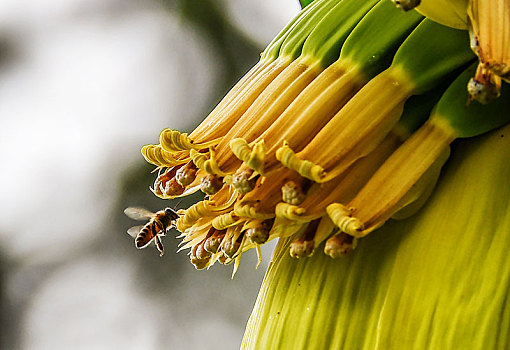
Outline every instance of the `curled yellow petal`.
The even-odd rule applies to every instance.
[[[330,218],[335,225],[342,231],[353,236],[357,237],[364,229],[363,224],[360,220],[356,218],[351,216],[351,210],[343,205],[339,203],[333,203],[328,206],[326,210]]]
[[[216,217],[212,220],[212,225],[215,229],[220,230],[226,229],[239,223],[245,220],[240,220],[240,218],[232,211],[233,212],[226,213]]]
[[[198,169],[202,170],[209,174],[213,175],[217,175],[221,177],[229,175],[223,172],[219,167],[215,157],[215,152],[214,147],[211,147],[207,153],[200,152],[196,150],[191,150],[190,155],[191,159]]]
[[[164,129],[160,134],[159,141],[163,149],[169,152],[177,152],[194,149],[197,150],[208,148],[218,143],[222,139],[220,138],[214,139],[206,142],[198,143],[194,143],[187,133],[182,133],[177,130],[169,129]]]
[[[261,220],[265,220],[274,217],[274,214],[270,213],[267,213],[259,212],[256,207],[249,203],[237,202],[234,206],[234,214],[240,217],[256,219]]]
[[[185,154],[181,153],[171,153],[165,150],[159,145],[146,145],[142,147],[141,152],[144,158],[147,162],[155,165],[161,167],[171,167],[182,164],[186,163],[189,158]]]
[[[260,174],[264,174],[264,163],[266,148],[263,140],[260,141],[254,144],[251,148],[244,138],[236,138],[230,141],[230,147],[235,156],[241,160],[252,169]]]
[[[286,167],[297,172],[304,177],[317,182],[322,182],[326,175],[326,173],[323,168],[319,165],[315,164],[311,161],[300,159],[290,147],[287,143],[283,143],[285,144],[276,151],[276,158]]]
[[[298,206],[285,203],[278,203],[276,207],[275,212],[277,217],[282,218],[293,221],[305,223],[317,218],[317,216],[306,215],[306,209]]]

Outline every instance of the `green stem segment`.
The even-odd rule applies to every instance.
[[[453,131],[456,137],[461,138],[471,137],[479,135],[501,126],[510,122],[510,88],[507,83],[502,86],[501,94],[500,98],[484,105],[477,102],[468,103],[469,96],[466,90],[467,83],[476,70],[476,64],[474,64],[462,73],[447,90],[432,113],[431,120],[433,123],[442,124]]]
[[[285,56],[294,59],[300,55],[305,41],[323,18],[328,15],[331,9],[337,6],[338,0],[318,0],[318,1],[303,11],[303,17],[298,21],[298,25],[294,26],[284,38],[284,39],[280,44],[280,40],[274,41],[270,51],[274,53],[278,52],[278,56]]]
[[[467,32],[450,28],[436,23],[427,19],[422,22],[402,45],[397,52],[394,58],[392,65],[393,69],[401,69],[413,83],[415,87],[415,94],[420,94],[435,86],[462,66],[475,58],[469,47],[469,37]]]
[[[423,18],[417,11],[411,11],[406,13],[396,8],[391,1],[381,1],[371,9],[356,26],[346,40],[342,48],[339,61],[350,62],[357,67],[368,80],[389,66],[397,49]]]
[[[353,0],[342,0],[319,22],[305,42],[303,46],[301,55],[304,57],[309,57],[314,60],[319,60],[324,68],[338,59],[342,45],[352,30],[363,17],[379,0],[365,0],[361,2]]]

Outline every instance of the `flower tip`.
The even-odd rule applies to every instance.
[[[195,181],[198,168],[190,161],[185,165],[178,169],[175,175],[175,178],[178,183],[183,186],[187,186],[194,182]]]
[[[343,233],[339,233],[329,238],[326,242],[324,249],[324,253],[334,259],[344,256],[354,250],[356,246],[357,240],[353,236]]]
[[[204,245],[204,249],[208,252],[213,254],[218,252],[220,246],[225,236],[226,232],[226,230],[215,230],[213,234],[205,240]]]
[[[222,178],[219,177],[215,175],[208,174],[203,178],[202,178],[200,186],[201,191],[208,195],[212,195],[216,193],[223,187],[223,183]]]
[[[193,256],[191,256],[190,259],[191,262],[196,269],[197,270],[202,270],[208,267],[210,260],[211,259],[199,259]]]
[[[258,177],[252,177],[254,171],[246,167],[246,169],[239,169],[232,177],[232,184],[237,191],[241,194],[245,194],[251,192],[254,188],[256,184]]]
[[[469,103],[475,100],[482,104],[486,104],[492,100],[496,99],[500,96],[500,92],[498,88],[494,85],[487,81],[480,81],[475,78],[471,78],[468,83],[467,88],[469,94],[469,98],[468,103]]]
[[[306,196],[302,188],[296,182],[292,181],[288,181],[283,185],[281,189],[282,193],[282,198],[283,202],[293,205],[299,205],[305,200]]]
[[[263,244],[268,241],[269,236],[269,232],[263,225],[259,225],[259,226],[247,229],[245,233],[248,239],[252,242],[256,244]]]
[[[299,259],[299,258],[303,258],[311,256],[314,250],[315,246],[314,241],[312,240],[307,241],[304,237],[300,237],[292,242],[290,246],[289,252],[291,257]]]
[[[209,266],[211,260],[212,254],[206,251],[204,248],[202,243],[199,243],[193,247],[190,256],[190,260],[191,262],[197,270],[201,270],[204,269]]]
[[[235,241],[234,241],[230,239],[224,239],[220,247],[220,248],[224,255],[228,258],[233,259],[238,251],[241,245],[241,243],[239,239]]]

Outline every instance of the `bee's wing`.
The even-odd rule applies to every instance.
[[[155,214],[146,209],[139,207],[129,207],[124,210],[124,213],[130,218],[136,220],[146,220],[152,218]]]
[[[136,237],[140,231],[141,231],[144,226],[142,225],[138,226],[136,226],[132,227],[127,230],[127,233],[134,238],[136,238]]]

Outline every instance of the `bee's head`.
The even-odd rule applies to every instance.
[[[165,208],[165,213],[172,221],[178,219],[179,217],[177,213],[171,208],[167,208],[169,207]]]

